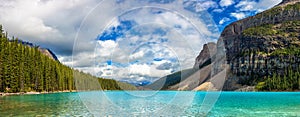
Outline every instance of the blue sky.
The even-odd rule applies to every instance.
[[[180,1],[174,0],[107,0],[103,1],[93,0],[79,1],[81,0],[32,0],[31,1],[21,0],[10,1],[4,0],[0,0],[0,22],[10,34],[25,40],[53,50],[58,56],[61,62],[65,64],[101,77],[112,78],[133,83],[147,83],[152,82],[161,77],[179,70],[189,68],[193,66],[194,60],[201,50],[204,43],[217,40],[220,33],[226,25],[243,18],[251,16],[270,8],[275,5],[281,2],[281,0],[187,0]],[[131,9],[136,7],[138,9]]]

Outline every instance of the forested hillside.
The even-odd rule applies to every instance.
[[[118,82],[114,80],[108,79],[98,78],[86,73],[80,72],[64,65],[52,59],[39,51],[37,47],[32,47],[24,45],[21,43],[19,43],[17,38],[8,39],[7,34],[3,33],[2,25],[0,28],[0,88],[0,92],[24,92],[35,91],[39,92],[46,91],[46,92],[53,91],[76,90],[75,84],[75,80],[77,84],[84,84],[85,87],[84,90],[100,90],[96,88],[98,86],[89,85],[90,81],[96,80],[97,81],[101,84],[101,88],[105,90],[135,89],[135,87],[131,85],[124,83]],[[76,79],[73,78],[76,73]]]

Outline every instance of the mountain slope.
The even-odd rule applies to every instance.
[[[145,89],[160,90],[175,89],[173,88],[169,88],[172,86],[177,84],[182,81],[186,79],[191,75],[195,73],[197,71],[194,69],[185,69],[187,70],[183,70],[169,75],[165,76],[154,82],[150,84],[143,87]]]
[[[41,48],[37,47],[31,47],[27,45],[20,43],[17,39],[9,40],[3,32],[1,25],[0,27],[0,92],[27,92],[31,91],[44,92],[60,91],[69,90],[108,90],[135,89],[135,87],[128,84],[115,81],[116,80],[108,79],[98,78],[88,74],[75,70],[60,63],[41,51]],[[48,50],[44,50],[48,52]]]
[[[280,4],[270,9],[253,16],[237,21],[225,27],[217,43],[216,44],[210,43],[204,45],[202,50],[195,61],[194,68],[197,72],[189,77],[194,77],[192,78],[186,78],[166,89],[185,90],[189,90],[193,89],[198,90],[207,89],[207,87],[212,87],[209,89],[226,90],[240,90],[247,89],[256,90],[300,90],[300,0],[283,0]],[[201,71],[207,71],[209,75],[194,75]],[[225,49],[226,62],[220,62]],[[224,81],[225,79],[224,87],[220,82]],[[208,77],[204,80],[201,80],[206,76]],[[220,47],[224,44],[224,48]],[[218,82],[214,81],[218,78]],[[185,86],[179,86],[183,84]]]
[[[32,48],[37,47],[39,48],[37,49],[45,55],[49,57],[54,60],[58,61],[58,60],[57,56],[53,53],[55,52],[53,52],[49,49],[48,48],[44,48],[37,46],[36,46],[33,44],[29,42],[21,41],[23,40],[19,40],[17,41],[23,45],[29,46],[30,47],[34,47]]]
[[[46,48],[39,48],[39,50],[40,52],[54,60],[59,61],[57,57],[50,49]]]
[[[300,55],[299,51],[300,47],[300,0],[285,0],[281,3],[273,8],[253,16],[233,23],[226,27],[222,33],[220,38],[224,41],[226,52],[227,63],[229,64],[231,73],[225,83],[224,90],[234,90],[246,86],[254,86],[259,84],[256,90],[299,90],[299,76],[294,74],[299,72]],[[273,87],[268,81],[274,77],[277,79],[285,79],[272,82]]]
[[[224,85],[217,82],[223,82],[224,78],[222,78],[218,75],[225,73],[224,69],[220,70],[213,68],[219,63],[214,61],[217,59],[221,62],[225,60],[221,60],[216,56],[217,50],[217,45],[211,42],[204,45],[202,50],[197,58],[195,63],[194,68],[183,70],[163,77],[151,84],[143,87],[146,89],[159,90],[159,89],[164,90],[193,90],[203,83],[209,81],[213,82],[217,85],[215,85],[207,90],[215,90],[217,86],[219,90],[222,86]],[[213,79],[215,80],[210,80]]]

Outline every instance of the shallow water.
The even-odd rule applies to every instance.
[[[296,92],[252,92],[254,93],[246,92],[224,92],[220,93],[216,92],[200,92],[178,91],[161,91],[157,92],[153,91],[108,91],[102,92],[97,92],[61,93],[30,95],[12,96],[0,97],[0,116],[70,116],[205,116],[203,115],[212,116],[300,116],[300,93]]]

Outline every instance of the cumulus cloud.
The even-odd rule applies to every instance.
[[[218,9],[214,9],[213,12],[220,13],[224,11],[226,9],[222,9],[220,8]]]
[[[178,0],[150,0],[138,1],[124,0],[120,1],[108,0],[102,1],[92,0],[0,0],[0,22],[10,34],[23,40],[31,42],[53,50],[57,55],[62,63],[80,70],[91,73],[98,76],[117,79],[122,81],[135,82],[143,81],[151,82],[162,76],[166,75],[179,70],[188,68],[193,66],[194,59],[201,50],[203,43],[210,41],[215,41],[219,35],[218,29],[208,11],[211,11],[218,15],[212,17],[219,17],[218,14],[223,14],[231,5],[236,4],[234,9],[229,9],[229,15],[238,19],[244,18],[250,12],[259,12],[269,8],[280,2],[280,0],[241,1],[236,3],[232,0],[222,0],[218,2],[211,0],[186,0],[182,1]],[[223,25],[234,18],[222,18],[221,20],[217,20],[219,25]],[[149,6],[141,8],[139,6]]]
[[[246,0],[244,1],[240,1],[235,7],[239,9],[239,11],[253,11],[260,12],[266,9],[268,9],[281,2],[283,0],[261,0],[257,1],[253,0]]]
[[[141,9],[137,9],[122,15],[118,17],[118,19],[111,23],[112,25],[105,29],[109,30],[97,36],[99,44],[108,41],[117,43],[116,47],[106,50],[100,46],[96,49],[96,63],[100,63],[97,68],[99,73],[95,72],[102,77],[108,77],[118,79],[118,80],[132,82],[132,79],[136,79],[133,81],[147,81],[151,82],[158,78],[182,69],[190,68],[193,65],[195,57],[199,52],[203,43],[207,41],[211,41],[211,37],[215,35],[210,31],[206,25],[212,25],[203,23],[199,28],[201,31],[200,33],[189,20],[184,18],[181,14],[177,14],[163,9],[151,8],[145,8]],[[111,69],[111,74],[106,74],[107,69],[101,68],[107,60],[112,60]],[[111,51],[110,58],[101,52]]]
[[[56,0],[43,1],[39,0],[18,0],[10,1],[2,0],[0,7],[0,20],[1,24],[5,27],[5,30],[9,32],[10,36],[18,37],[23,40],[28,41],[40,45],[44,47],[51,48],[55,52],[60,55],[70,55],[72,52],[73,41],[77,30],[81,21],[86,14],[98,1],[90,0],[86,1],[70,0],[66,0],[62,1]]]
[[[245,18],[246,17],[245,13],[239,12],[241,13],[233,13],[229,14],[233,17],[234,17],[239,20],[240,19]]]
[[[95,48],[99,48],[97,52],[94,54],[98,54],[102,56],[100,57],[110,57],[112,53],[112,51],[113,51],[115,47],[117,47],[118,44],[114,41],[110,40],[107,40],[103,41],[98,41],[98,44],[99,46]]]
[[[257,3],[258,2],[252,1],[242,1],[238,3],[235,7],[240,8],[240,11],[251,11],[249,10],[253,11],[251,10],[256,10],[258,9],[254,9],[254,8]]]
[[[225,23],[225,22],[230,21],[230,19],[226,17],[222,19],[219,21],[220,26],[221,25]]]
[[[209,9],[218,7],[217,3],[211,0],[189,0],[184,2],[185,7],[189,8],[195,11],[196,12],[200,12],[205,11]]]
[[[235,3],[234,2],[233,0],[222,0],[219,2],[220,6],[224,7],[229,6]]]
[[[202,48],[202,44],[217,38],[218,33],[214,32],[213,26],[207,19],[208,16],[196,14],[209,9],[218,7],[217,3],[213,1],[202,1],[196,0],[184,1],[157,2],[141,1],[137,2],[129,1],[123,1],[119,3],[112,0],[108,0],[99,4],[99,0],[88,0],[84,1],[78,0],[65,0],[61,1],[57,0],[18,0],[10,1],[0,0],[0,21],[9,33],[24,40],[49,48],[57,54],[61,62],[67,65],[83,71],[88,72],[101,77],[114,78],[119,80],[138,81],[153,81],[158,78],[176,71],[194,66],[194,59]],[[125,13],[123,8],[134,8],[141,5],[156,6],[152,8],[145,7],[145,8],[129,11]],[[105,31],[108,35],[99,40],[98,35]],[[167,4],[172,2],[172,6]],[[177,4],[175,9],[174,4]],[[193,9],[192,12],[189,8]]]

